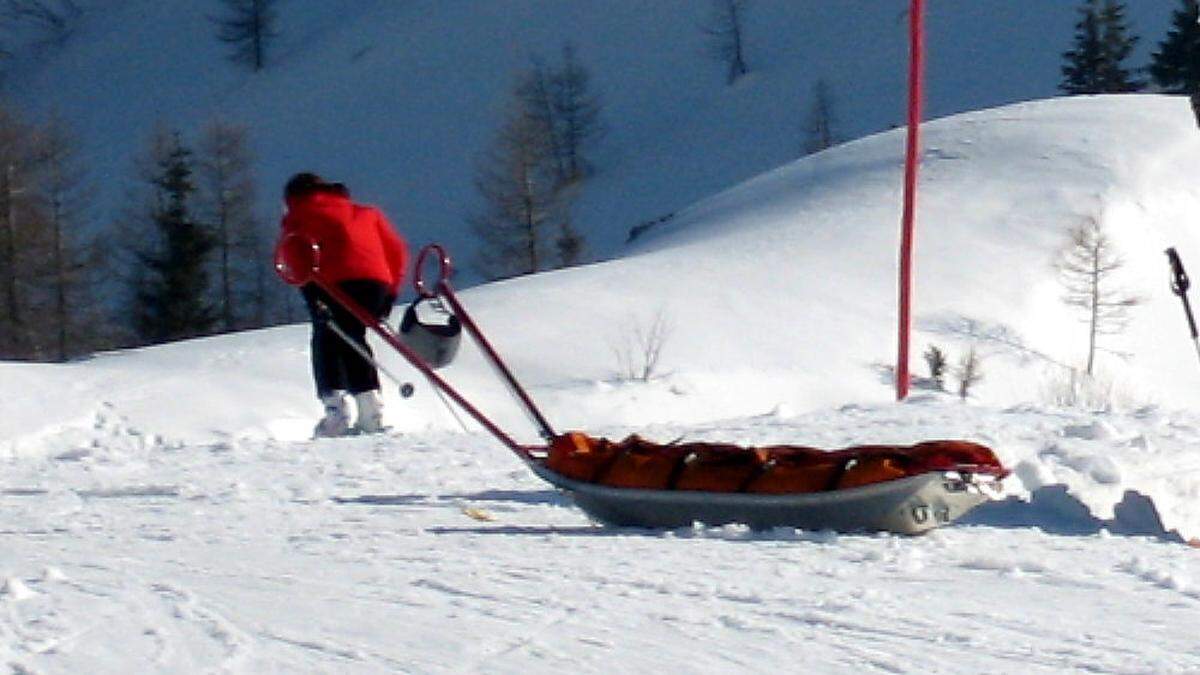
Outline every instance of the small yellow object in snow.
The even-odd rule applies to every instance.
[[[462,512],[469,517],[479,521],[490,522],[495,521],[495,517],[489,511],[475,507],[466,506],[462,508]]]

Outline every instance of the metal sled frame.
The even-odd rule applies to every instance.
[[[443,392],[478,423],[526,463],[535,464],[535,454],[544,454],[546,447],[520,444],[465,398],[448,382],[434,371],[433,367],[414,351],[385,323],[378,320],[337,286],[322,275],[320,263],[321,251],[318,243],[300,235],[292,234],[282,242],[281,249],[288,250],[293,259],[285,262],[277,261],[276,270],[287,283],[298,286],[313,282],[401,355],[436,387]],[[454,315],[483,352],[534,423],[543,439],[548,441],[556,436],[554,430],[459,301],[450,280],[453,270],[449,256],[441,245],[431,244],[422,248],[417,258],[414,276],[414,290],[424,299],[440,298],[449,304]],[[432,286],[426,283],[424,272],[430,255],[436,255],[438,278]]]
[[[541,478],[570,494],[575,504],[597,521],[617,526],[664,528],[688,527],[698,522],[707,525],[744,524],[756,529],[791,527],[811,530],[862,531],[882,531],[915,535],[951,522],[988,500],[997,480],[995,476],[952,472],[931,472],[859,487],[821,492],[783,495],[619,488],[582,482],[566,478],[539,464],[531,464],[532,470]]]
[[[520,444],[461,394],[416,353],[384,322],[379,321],[320,273],[320,246],[308,239],[290,242],[292,255],[300,259],[276,264],[281,277],[292,285],[316,284],[405,358],[433,384],[531,468],[536,475],[565,492],[593,519],[612,525],[659,528],[685,527],[697,522],[712,525],[739,523],[758,529],[785,526],[843,531],[887,531],[904,534],[918,534],[951,522],[990,498],[988,494],[1003,477],[985,472],[935,471],[853,488],[786,495],[675,490],[654,490],[608,486],[572,480],[551,470],[543,464],[549,446]],[[431,244],[419,251],[413,287],[422,298],[444,300],[516,398],[547,443],[558,436],[460,302],[449,280],[453,270],[449,257],[441,245]],[[439,277],[431,287],[423,274],[430,255],[436,256]]]

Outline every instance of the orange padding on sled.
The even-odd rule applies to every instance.
[[[551,443],[545,465],[552,471],[574,480],[616,487],[664,490],[668,489],[719,492],[741,492],[765,494],[784,494],[816,492],[857,487],[935,471],[956,471],[987,474],[1002,477],[1008,474],[991,449],[973,442],[949,440],[929,441],[910,446],[858,446],[834,451],[798,446],[774,446],[750,448],[727,444],[701,443],[656,444],[633,434],[618,443],[575,431],[557,436]]]

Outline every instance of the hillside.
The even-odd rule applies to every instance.
[[[895,255],[903,133],[883,132],[778,168],[691,205],[608,262],[471,288],[461,297],[556,427],[606,435],[824,447],[962,437],[990,445],[1013,472],[1000,499],[925,537],[695,526],[663,531],[598,526],[476,428],[460,429],[424,381],[408,401],[387,386],[389,435],[309,441],[319,409],[308,378],[307,327],[293,325],[107,354],[65,365],[0,363],[0,663],[17,672],[459,672],[766,671],[975,673],[982,671],[1192,672],[1200,668],[1194,628],[1200,560],[1184,542],[1200,537],[1199,370],[1178,304],[1166,287],[1165,245],[1175,245],[1195,267],[1200,237],[1190,223],[1199,206],[1200,135],[1184,100],[1167,96],[1122,96],[1035,101],[952,116],[929,123],[925,153],[917,284],[918,351],[938,343],[956,357],[973,345],[983,354],[985,378],[966,401],[927,389],[896,405],[886,370],[894,351]],[[1060,407],[1050,392],[1083,356],[1083,328],[1064,306],[1049,262],[1067,227],[1089,216],[1102,222],[1128,260],[1122,282],[1146,296],[1129,331],[1106,345],[1129,355],[1101,359],[1117,387],[1095,406]],[[523,441],[535,438],[475,351],[467,348],[443,374]],[[614,348],[657,314],[671,325],[657,374],[644,383],[622,376]],[[413,377],[394,354],[384,355],[390,370]]]
[[[888,369],[895,351],[895,248],[902,132],[873,136],[794,163],[688,208],[621,259],[469,289],[463,300],[560,429],[692,424],[763,415],[788,416],[844,406],[886,404],[893,396]],[[1116,413],[1156,416],[1200,404],[1200,372],[1178,301],[1168,290],[1164,247],[1174,244],[1188,261],[1200,253],[1200,236],[1188,225],[1200,198],[1190,179],[1200,162],[1200,142],[1185,102],[1171,96],[1060,98],[959,115],[932,123],[928,129],[918,266],[914,358],[936,343],[956,362],[972,346],[982,355],[984,379],[971,390],[971,403],[1004,409],[1055,408],[1069,372],[1086,358],[1087,335],[1078,315],[1064,305],[1051,261],[1071,225],[1093,216],[1109,231],[1128,262],[1120,282],[1145,297],[1128,332],[1106,339],[1099,360],[1101,380],[1111,386],[1088,406]],[[298,440],[306,437],[317,408],[308,380],[306,327],[294,326],[106,355],[68,366],[4,365],[5,378],[25,383],[14,414],[0,421],[0,429],[17,454],[74,425],[89,425],[99,409],[156,438],[187,443],[236,438]],[[475,350],[466,349],[444,373],[508,427],[523,428],[524,418],[508,401]],[[616,352],[657,316],[669,327],[655,377],[645,383],[627,381]],[[400,431],[455,430],[458,425],[422,381],[415,398],[402,402],[391,385],[386,392]],[[398,356],[385,351],[382,359],[396,372],[414,375]],[[164,405],[163,401],[193,400],[203,391],[195,406]]]
[[[263,227],[274,228],[279,185],[296,170],[312,169],[346,180],[362,198],[383,205],[415,242],[441,240],[465,255],[475,247],[464,221],[478,207],[472,181],[474,166],[500,124],[515,76],[536,55],[553,60],[564,43],[574,43],[603,101],[607,133],[595,151],[599,171],[577,208],[577,220],[599,258],[616,254],[631,229],[799,157],[816,79],[828,81],[834,100],[837,131],[844,140],[858,138],[903,123],[906,50],[905,0],[836,3],[755,0],[747,17],[749,76],[728,88],[722,66],[706,56],[702,32],[708,4],[691,0],[480,0],[469,2],[364,0],[352,3],[292,0],[281,11],[279,39],[270,69],[253,75],[226,61],[207,17],[216,11],[207,2],[132,0],[81,3],[89,10],[62,49],[18,50],[5,85],[10,98],[38,115],[57,110],[78,129],[99,198],[94,216],[103,225],[114,219],[133,175],[133,159],[159,124],[191,134],[216,117],[249,125],[259,158]],[[1054,95],[1061,52],[1068,45],[1076,13],[1069,2],[978,0],[933,6],[929,11],[929,117]],[[1143,39],[1134,60],[1142,64],[1167,27],[1170,10],[1159,3],[1132,3],[1130,19]]]

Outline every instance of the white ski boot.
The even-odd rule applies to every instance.
[[[336,391],[321,398],[325,413],[324,417],[319,421],[314,430],[314,438],[327,438],[343,436],[350,432],[350,418],[347,398],[344,391]]]
[[[388,428],[383,425],[383,402],[379,390],[372,390],[354,395],[357,409],[357,418],[353,428],[356,433],[365,434],[372,434],[384,432]]]

